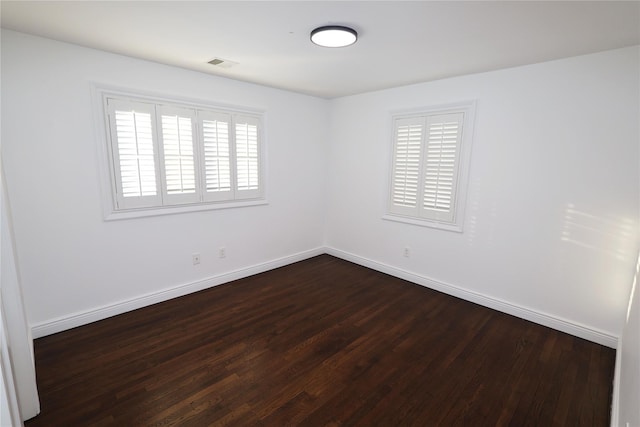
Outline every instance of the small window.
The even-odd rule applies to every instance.
[[[389,199],[386,219],[395,220],[455,231],[462,231],[464,210],[469,162],[474,104],[467,104],[394,115],[392,119],[393,123],[393,141]]]
[[[107,147],[105,153],[108,159],[111,193],[107,218],[141,216],[196,210],[232,207],[264,203],[262,115],[245,111],[219,108],[148,98],[104,91],[101,98],[106,118]]]

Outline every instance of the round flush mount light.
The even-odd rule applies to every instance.
[[[357,38],[357,32],[349,27],[339,26],[322,26],[324,27],[319,27],[313,30],[310,37],[312,42],[320,46],[327,47],[343,47],[348,46],[356,42]]]

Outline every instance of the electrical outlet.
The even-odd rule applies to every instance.
[[[226,258],[226,248],[224,247],[220,247],[219,250],[219,258]]]
[[[410,249],[409,247],[405,247],[403,251],[403,256],[409,258],[410,256]]]
[[[201,264],[200,263],[200,254],[198,253],[193,253],[192,255],[192,259],[193,265]]]

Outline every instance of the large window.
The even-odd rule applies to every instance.
[[[106,150],[111,188],[110,208],[115,217],[141,216],[184,211],[248,205],[264,202],[262,123],[261,114],[246,111],[226,109],[138,96],[131,96],[103,91],[100,95],[105,116]]]
[[[405,222],[456,231],[462,231],[464,219],[464,209],[471,143],[471,139],[474,103],[422,110],[393,115],[393,142],[389,200],[386,218]]]

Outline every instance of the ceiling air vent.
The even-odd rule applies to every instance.
[[[227,69],[232,67],[238,64],[239,63],[228,60],[219,58],[215,58],[210,61],[208,61],[208,63],[217,67]]]

